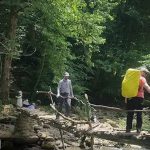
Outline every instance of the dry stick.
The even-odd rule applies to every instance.
[[[74,123],[74,124],[77,123],[77,124],[80,123],[88,123],[84,121],[84,122],[79,121],[81,122],[79,122],[75,121],[70,118],[67,117],[62,114],[55,108],[53,104],[50,104],[50,107],[57,113],[65,119],[70,121]],[[64,140],[63,137],[63,133],[61,129],[59,127],[59,133],[60,131],[61,138],[63,149],[64,150],[65,150]],[[51,95],[51,94],[50,93],[50,95]]]
[[[98,126],[99,125],[97,125],[93,127],[92,126],[91,122],[90,121],[90,115],[88,112],[88,121],[76,121],[70,118],[65,116],[58,111],[54,106],[50,104],[50,107],[57,113],[65,119],[72,122],[74,125],[77,124],[89,124],[89,128],[90,127],[87,131],[89,131]],[[95,136],[91,135],[91,150],[95,149],[93,148],[94,144],[94,137]],[[81,141],[80,145],[82,145],[84,142],[86,138],[85,134],[81,139]],[[59,129],[60,131],[62,141],[62,145],[64,141],[63,140],[62,135],[63,137],[61,129]],[[87,99],[87,104],[89,108],[89,106],[88,101]]]
[[[51,95],[52,91],[51,92],[51,88],[50,86],[50,90],[49,93],[50,91],[49,96],[51,100],[52,104],[54,104],[54,103],[53,99]]]
[[[61,129],[59,127],[59,130],[61,138],[63,149],[64,150],[65,150],[64,140],[63,137],[63,133]],[[51,88],[50,86],[50,91],[49,96],[51,100],[53,106],[54,108],[54,102],[51,95],[52,91],[51,93]]]
[[[51,104],[50,103],[50,107],[57,113],[62,117],[67,120],[73,123],[74,124],[88,124],[88,121],[77,121],[72,119],[68,117],[67,117],[61,113]]]
[[[87,121],[76,121],[68,117],[67,117],[61,113],[55,108],[53,104],[50,104],[50,107],[57,113],[65,119],[75,124],[86,124],[89,122]],[[38,93],[42,93],[55,95],[55,96],[57,95],[51,92],[39,91],[36,92]],[[60,96],[63,98],[65,97]]]
[[[51,103],[50,106],[56,113],[57,113],[65,119],[72,122],[74,125],[77,124],[87,124],[88,123],[89,125],[89,121],[76,121],[70,118],[65,116],[58,111]],[[63,137],[62,131],[63,130],[59,129],[61,137],[62,145],[63,145],[63,149],[65,150],[64,142]],[[86,137],[85,135],[82,140],[84,142]],[[90,129],[92,129],[92,126],[90,126]],[[84,137],[85,137],[85,138],[84,139]],[[92,148],[92,150],[93,150],[93,149]]]
[[[86,106],[88,110],[87,109],[88,120],[89,124],[89,127],[92,131],[92,126],[90,116],[91,111],[90,113],[91,109],[90,111],[91,107],[90,109],[90,104],[88,99],[88,95],[86,94],[85,93],[86,102]],[[95,149],[94,148],[94,137],[95,136],[91,135],[91,150]]]

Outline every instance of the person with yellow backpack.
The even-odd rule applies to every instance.
[[[126,100],[126,109],[129,110],[141,110],[143,109],[144,91],[145,89],[149,94],[150,92],[150,87],[147,82],[146,77],[148,73],[150,73],[147,68],[143,67],[139,68],[141,69],[128,69],[125,76],[123,81],[122,84],[122,96],[124,96]],[[126,132],[130,132],[132,128],[133,117],[134,115],[134,111],[128,111],[127,113],[126,128]],[[137,133],[139,133],[141,132],[142,124],[142,111],[138,111],[137,113],[136,111],[136,125]]]

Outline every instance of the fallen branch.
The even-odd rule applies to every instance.
[[[77,121],[72,119],[68,117],[67,117],[61,113],[51,104],[50,103],[50,107],[57,113],[62,117],[67,120],[74,124],[74,125],[77,124],[88,124],[88,121]]]
[[[132,144],[141,145],[141,146],[150,147],[150,135],[145,134],[141,135],[143,134],[131,133],[133,132],[129,133],[125,133],[123,130],[123,132],[119,131],[105,131],[107,130],[99,131],[95,131],[87,129],[86,131],[86,129],[82,130],[80,130],[72,126],[63,125],[59,122],[57,122],[53,120],[52,120],[47,123],[55,128],[61,129],[65,131],[73,134],[78,137],[82,137],[84,135],[86,137],[91,137],[91,136],[103,139],[110,140],[116,142]]]

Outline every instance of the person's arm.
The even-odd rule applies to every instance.
[[[144,87],[149,94],[150,92],[150,87],[147,83],[147,81],[144,85]]]
[[[60,92],[61,80],[58,84],[57,91],[57,97],[61,96],[60,95]]]

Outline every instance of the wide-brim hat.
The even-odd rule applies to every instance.
[[[69,76],[69,74],[70,73],[66,72],[65,71],[64,76]]]

